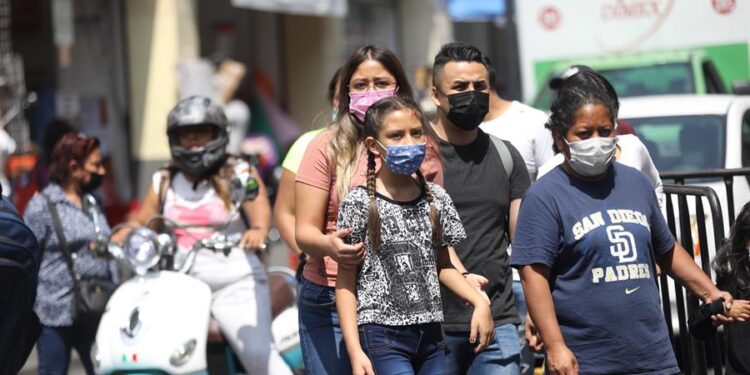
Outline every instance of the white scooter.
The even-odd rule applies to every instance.
[[[205,283],[186,274],[195,262],[197,250],[206,249],[227,254],[239,243],[240,234],[226,236],[220,229],[210,237],[197,242],[186,256],[178,257],[175,240],[169,232],[158,233],[147,226],[132,229],[122,245],[99,241],[99,251],[104,251],[131,267],[136,276],[121,284],[111,297],[98,327],[95,343],[92,348],[91,357],[97,374],[201,374],[210,373],[231,374],[244,372],[228,344],[223,340],[216,324],[212,324],[210,315],[211,291]],[[272,329],[277,348],[294,372],[302,373],[302,361],[299,339],[294,272],[284,267],[268,269],[275,315]],[[231,217],[237,214],[242,202],[255,198],[250,182],[244,188],[233,183],[234,205]],[[161,216],[151,219],[163,220],[167,227],[177,227]]]

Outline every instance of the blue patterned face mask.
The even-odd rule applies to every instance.
[[[390,146],[384,146],[379,142],[376,141],[380,146],[386,150],[385,163],[390,170],[397,174],[404,175],[411,175],[417,171],[421,165],[425,157],[427,143]]]

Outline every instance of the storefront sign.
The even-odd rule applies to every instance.
[[[232,0],[231,2],[234,7],[246,8],[263,11],[304,15],[323,16],[344,17],[347,13],[347,4],[346,0]]]

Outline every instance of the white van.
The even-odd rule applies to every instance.
[[[627,98],[622,98],[618,121],[632,126],[640,140],[646,145],[659,172],[695,172],[695,171],[750,167],[750,96],[720,95],[671,95]],[[722,179],[687,180],[688,184],[711,186],[719,197],[724,217],[724,222],[728,223],[729,214],[735,216],[746,202],[750,201],[750,189],[749,178],[737,176],[733,179],[735,212],[727,213],[726,188]],[[675,183],[665,179],[664,184]],[[729,227],[725,225],[725,231],[727,235]]]

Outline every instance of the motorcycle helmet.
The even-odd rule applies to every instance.
[[[210,98],[199,96],[192,96],[179,102],[168,114],[167,125],[167,132],[172,160],[176,167],[185,173],[200,177],[205,176],[220,166],[226,158],[226,147],[229,139],[228,132],[228,120],[221,106]],[[179,142],[179,130],[196,126],[210,126],[213,130],[213,139],[200,148],[191,150],[181,146]]]

